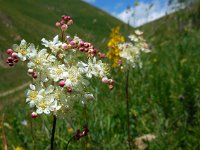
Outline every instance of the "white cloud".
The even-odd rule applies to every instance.
[[[121,2],[119,3],[117,3],[114,7],[115,11],[116,10],[123,6],[123,3]]]
[[[81,0],[84,1],[88,3],[95,3],[97,1],[95,0]]]
[[[114,12],[112,13],[113,15],[126,23],[128,22],[129,19],[129,24],[136,27],[141,25],[159,18],[167,14],[174,12],[177,8],[176,6],[174,10],[174,6],[178,4],[176,4],[172,6],[168,6],[167,0],[164,4],[162,3],[158,0],[154,0],[153,3],[153,5],[150,10],[149,8],[150,4],[149,3],[145,3],[141,2],[138,7],[132,8],[127,12],[127,10],[125,10],[118,14],[114,13]],[[180,6],[178,7],[182,7],[184,6]],[[131,15],[134,14],[133,16]]]

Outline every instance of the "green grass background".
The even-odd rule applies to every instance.
[[[147,144],[149,149],[156,150],[166,149],[173,150],[198,150],[200,147],[200,59],[200,32],[199,28],[200,22],[200,4],[178,12],[143,26],[141,28],[145,33],[145,37],[151,46],[152,53],[142,57],[144,64],[142,69],[131,70],[130,75],[129,89],[130,97],[131,134],[133,147],[135,138],[145,134],[151,133],[157,136],[155,140]],[[0,50],[1,58],[6,59],[5,50],[13,45],[11,43],[19,43],[18,37],[23,38],[30,42],[38,43],[42,37],[50,39],[60,31],[54,25],[62,14],[67,14],[72,16],[75,23],[69,30],[69,34],[73,35],[76,34],[86,40],[90,41],[104,52],[108,51],[106,47],[111,28],[120,25],[122,30],[123,35],[127,35],[127,25],[126,25],[102,11],[89,5],[77,0],[59,0],[55,1],[51,0],[0,0]],[[92,85],[97,99],[87,105],[87,122],[90,130],[89,137],[70,143],[69,149],[85,149],[87,144],[87,149],[102,150],[110,150],[115,149],[120,150],[127,149],[127,141],[125,99],[125,73],[118,70],[112,70],[112,75],[116,82],[115,88],[110,92],[107,87],[98,82]],[[9,150],[16,146],[21,146],[27,149],[34,149],[34,144],[37,150],[49,149],[52,120],[52,116],[42,116],[34,120],[30,119],[30,110],[28,106],[25,102],[24,89],[5,97],[0,97],[0,106],[1,121],[4,114],[3,124],[0,129],[2,134],[4,129],[8,144]],[[65,119],[58,119],[56,134],[56,149],[64,149],[67,141],[72,135],[72,133],[68,133],[67,128],[79,129],[86,123],[84,117],[84,108],[77,104],[72,114],[66,114]],[[21,64],[14,68],[5,68],[2,60],[0,70],[0,93],[12,89],[29,81],[30,79],[26,74],[26,69],[25,65]],[[24,120],[28,120],[28,125],[24,126],[20,123]],[[1,139],[0,144],[4,145]],[[130,28],[130,33],[134,30]]]

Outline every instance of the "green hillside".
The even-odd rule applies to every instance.
[[[96,47],[101,48],[102,52],[106,50],[107,42],[111,28],[118,25],[125,27],[125,24],[116,19],[104,12],[83,2],[79,0],[73,0],[73,2],[70,0],[30,0],[0,0],[0,56],[3,55],[4,57],[0,57],[2,65],[0,65],[0,71],[1,75],[0,82],[0,92],[11,89],[25,82],[30,78],[26,75],[24,67],[19,66],[19,67],[10,69],[1,67],[6,65],[3,59],[6,59],[5,49],[12,47],[12,44],[19,43],[22,39],[26,39],[28,42],[35,43],[40,43],[41,38],[52,39],[57,34],[59,34],[59,29],[55,27],[55,22],[58,21],[63,14],[69,15],[74,19],[74,24],[69,30],[69,34],[73,35],[77,35],[83,39],[92,42]],[[15,78],[12,77],[15,76]]]
[[[81,37],[90,40],[99,46],[104,43],[104,38],[109,36],[110,29],[114,26],[119,25],[123,25],[120,21],[112,17],[106,13],[79,0],[73,0],[73,2],[70,0],[59,0],[55,1],[51,0],[19,0],[11,0],[3,1],[5,0],[0,0],[0,33],[1,33],[0,40],[0,49],[6,48],[11,45],[14,41],[18,41],[21,37],[33,42],[39,42],[41,37],[50,38],[59,32],[55,26],[55,22],[59,20],[61,15],[66,14],[71,16],[75,22],[73,26],[69,31],[70,34],[77,34]]]
[[[141,93],[149,99],[148,105],[154,105],[151,107],[157,110],[152,112],[154,116],[159,123],[155,124],[156,132],[159,132],[159,137],[154,144],[152,144],[150,149],[199,149],[200,145],[199,138],[200,122],[199,118],[200,116],[200,73],[200,31],[199,27],[200,23],[200,4],[199,1],[196,5],[167,16],[141,27],[141,28],[146,34],[146,38],[151,42],[153,50],[152,56],[147,59],[151,62],[147,63],[144,71],[143,82],[138,82],[145,88],[137,91],[137,93]],[[154,120],[149,120],[147,124],[156,121]],[[140,104],[144,105],[145,98]],[[148,108],[151,106],[145,106]]]
[[[200,57],[200,16],[200,4],[172,14],[140,27],[144,32],[148,42],[151,45],[152,53],[147,56],[143,56],[144,64],[141,70],[137,69],[130,72],[130,93],[131,107],[130,111],[131,123],[131,134],[133,147],[135,142],[135,138],[150,133],[156,136],[155,140],[149,143],[145,143],[148,149],[157,150],[165,149],[170,150],[178,149],[197,150],[200,146]],[[123,35],[127,32],[124,24],[98,9],[77,0],[60,0],[56,1],[50,0],[22,0],[24,1],[10,0],[5,1],[0,0],[0,41],[0,47],[2,50],[10,46],[18,35],[26,39],[31,42],[38,42],[43,37],[50,38],[58,32],[54,25],[62,14],[69,14],[74,18],[75,24],[69,29],[70,34],[77,34],[81,37],[91,41],[105,52],[107,43],[111,28],[121,24]],[[96,100],[87,106],[88,123],[90,131],[88,138],[79,141],[75,141],[70,144],[70,149],[121,150],[127,149],[126,144],[127,135],[126,130],[125,89],[125,78],[124,73],[114,69],[111,74],[116,81],[115,89],[111,92],[99,83],[95,83],[94,90],[96,93]],[[29,114],[29,108],[24,101],[23,90],[7,96],[0,97],[0,106],[1,121],[4,113],[4,128],[9,148],[17,146],[21,146],[27,149],[34,149],[33,136],[37,144],[35,149],[48,149],[51,129],[51,117],[42,116],[31,122]],[[56,134],[56,148],[63,150],[72,133],[69,132],[69,128],[77,129],[82,127],[85,122],[82,118],[85,110],[79,106],[76,106],[75,112],[66,120],[59,119]],[[0,92],[11,89],[28,81],[25,71],[25,66],[21,65],[15,68],[4,68],[0,66]],[[20,123],[24,120],[28,120],[28,125],[24,126]],[[29,130],[32,125],[33,127],[32,131]],[[3,139],[0,144],[3,145]]]

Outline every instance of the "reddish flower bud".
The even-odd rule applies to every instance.
[[[61,25],[64,25],[65,24],[65,20],[61,20],[60,24],[61,22]]]
[[[67,23],[68,26],[69,24],[69,26],[73,24],[73,20],[69,20]]]
[[[64,80],[61,80],[59,83],[60,88],[61,87],[64,87],[65,83]]]
[[[85,49],[81,47],[80,49],[79,47],[79,51],[83,52],[84,50]]]
[[[63,19],[67,21],[68,20],[68,16],[64,16]]]
[[[62,25],[61,24],[60,22],[56,22],[56,26],[58,27]]]
[[[107,77],[103,77],[102,80],[103,83],[108,84],[109,80]]]
[[[67,16],[68,20],[71,20],[71,17],[69,16]]]
[[[63,49],[67,49],[68,47],[68,46],[65,42],[62,46]]]
[[[85,48],[84,51],[87,52],[88,52],[88,48]]]
[[[65,24],[63,24],[61,27],[62,30],[64,31],[69,27]]]
[[[8,49],[7,52],[7,54],[12,54],[13,52],[13,50],[12,49]]]
[[[90,43],[88,43],[89,47],[95,47]]]
[[[72,88],[70,87],[68,87],[67,90],[68,93],[71,93],[72,92]]]
[[[11,62],[7,63],[10,65],[8,66],[12,66],[15,65]]]
[[[93,49],[90,49],[91,54],[92,53],[95,53],[96,51],[96,50],[92,48]]]
[[[31,116],[32,118],[36,118],[38,115],[36,112],[32,112]]]
[[[12,58],[17,58],[18,54],[17,56],[17,53],[13,52],[15,53],[12,53],[11,57],[12,55]]]
[[[65,15],[62,15],[61,18],[64,19]]]
[[[84,42],[82,41],[78,44],[80,44],[80,46],[84,46]]]
[[[37,77],[37,73],[35,72],[33,72],[32,76],[35,80]]]
[[[12,63],[13,59],[12,57],[8,57],[7,59],[10,63],[11,61]]]
[[[70,45],[73,46],[75,46],[76,43],[72,40],[71,42],[70,40]]]
[[[89,44],[88,43],[84,43],[84,47],[88,48],[89,46]]]
[[[69,16],[64,16],[64,18],[67,22],[68,21],[72,18]]]
[[[14,62],[17,63],[18,63],[18,59],[14,59]]]

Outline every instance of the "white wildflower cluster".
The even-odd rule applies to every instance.
[[[128,64],[132,66],[131,67],[135,68],[137,66],[142,67],[141,54],[143,52],[147,53],[151,52],[148,45],[144,39],[142,35],[143,35],[143,32],[136,30],[134,34],[128,36],[130,41],[131,42],[127,42],[119,44],[118,46],[120,50],[119,56]]]
[[[43,38],[41,41],[44,48],[35,47],[34,44],[27,43],[25,40],[22,40],[20,45],[14,45],[13,48],[6,52],[10,54],[15,53],[15,59],[18,58],[22,61],[27,61],[28,73],[33,79],[26,94],[26,102],[33,108],[37,111],[32,113],[32,117],[36,117],[37,115],[43,113],[48,114],[52,113],[57,115],[60,109],[62,111],[66,110],[72,106],[75,100],[79,100],[84,103],[88,100],[95,99],[90,89],[91,78],[95,77],[99,79],[104,83],[108,85],[111,90],[113,87],[113,80],[108,78],[108,65],[99,60],[98,51],[91,43],[85,42],[83,40],[76,36],[72,38],[69,36],[62,36],[63,38],[61,42],[58,35],[56,35],[51,42]],[[12,56],[8,60],[9,65],[13,66]],[[65,18],[70,18],[68,17],[62,17]],[[61,32],[64,34],[64,31]]]

